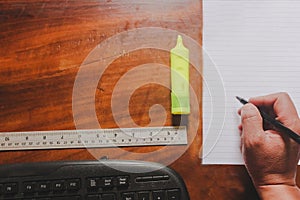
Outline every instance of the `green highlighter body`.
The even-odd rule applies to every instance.
[[[183,45],[183,41],[181,36],[179,35],[177,39],[177,44],[175,48],[171,49],[171,90],[172,88],[171,97],[171,102],[172,104],[171,113],[177,115],[189,114],[190,112],[189,88],[189,50]]]

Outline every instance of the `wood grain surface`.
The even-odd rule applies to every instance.
[[[92,51],[108,39],[126,31],[133,31],[140,28],[156,27],[180,32],[196,41],[201,45],[202,41],[202,1],[190,0],[153,0],[149,1],[133,0],[84,0],[80,1],[70,0],[63,1],[55,0],[10,0],[0,2],[0,131],[25,131],[75,129],[79,127],[86,127],[95,128],[94,121],[87,111],[87,101],[93,101],[98,124],[103,128],[127,127],[138,126],[154,126],[173,125],[178,122],[178,118],[170,114],[170,74],[165,71],[169,69],[170,62],[169,52],[163,49],[142,47],[138,49],[126,52],[122,48],[122,44],[133,45],[147,43],[149,36],[134,38],[124,41],[118,37],[120,43],[115,43],[102,54],[97,54],[100,60],[105,58],[110,53],[117,56],[109,65],[101,76],[96,71],[84,78],[87,88],[91,79],[98,77],[92,100],[87,98],[85,87],[78,93],[80,101],[78,107],[80,120],[75,122],[73,109],[74,85],[83,63],[90,56]],[[195,93],[195,97],[191,103],[192,113],[187,117],[179,118],[183,124],[188,125],[189,145],[172,147],[141,147],[97,149],[42,150],[30,151],[0,152],[0,164],[41,161],[68,160],[85,160],[98,159],[106,155],[111,159],[134,159],[159,162],[170,166],[180,173],[187,185],[191,200],[212,199],[222,200],[258,199],[256,192],[246,171],[243,166],[202,166],[201,161],[202,128],[201,113],[201,93],[202,83],[201,71],[194,66],[190,67],[190,79],[191,91]],[[176,45],[176,38],[172,37],[153,35],[151,39],[169,48]],[[119,104],[123,102],[128,110],[113,110],[113,103]],[[138,85],[128,97],[128,93],[142,80],[146,80],[150,83]],[[147,66],[148,71],[139,70],[131,74],[134,69]],[[120,80],[127,76],[127,84],[119,84]],[[201,58],[198,54],[196,58],[201,62]],[[150,75],[154,79],[148,80]]]

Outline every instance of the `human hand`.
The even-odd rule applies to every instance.
[[[277,131],[267,124],[265,125],[257,107],[272,116],[296,133],[300,133],[300,121],[295,107],[289,96],[285,93],[278,93],[265,96],[253,98],[250,99],[248,104],[244,105],[239,111],[241,118],[241,125],[239,126],[241,133],[241,149],[245,163],[245,165],[252,179],[254,184],[258,191],[266,189],[266,187],[275,186],[278,191],[278,186],[291,187],[297,189],[295,180],[300,153],[300,146],[286,135]],[[298,190],[298,196],[300,193]]]

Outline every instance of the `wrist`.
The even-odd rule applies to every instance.
[[[299,188],[295,185],[277,184],[279,185],[267,185],[257,186],[257,191],[262,200],[270,200],[268,199],[277,200],[286,199],[293,200],[295,199],[296,200],[300,199],[300,192]]]

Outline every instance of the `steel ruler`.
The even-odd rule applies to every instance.
[[[22,150],[39,149],[55,149],[78,148],[116,147],[143,146],[170,145],[187,145],[187,132],[186,127],[182,126],[177,127],[173,126],[167,127],[157,127],[135,128],[107,129],[76,130],[66,130],[44,131],[22,132],[0,132],[0,151]]]

